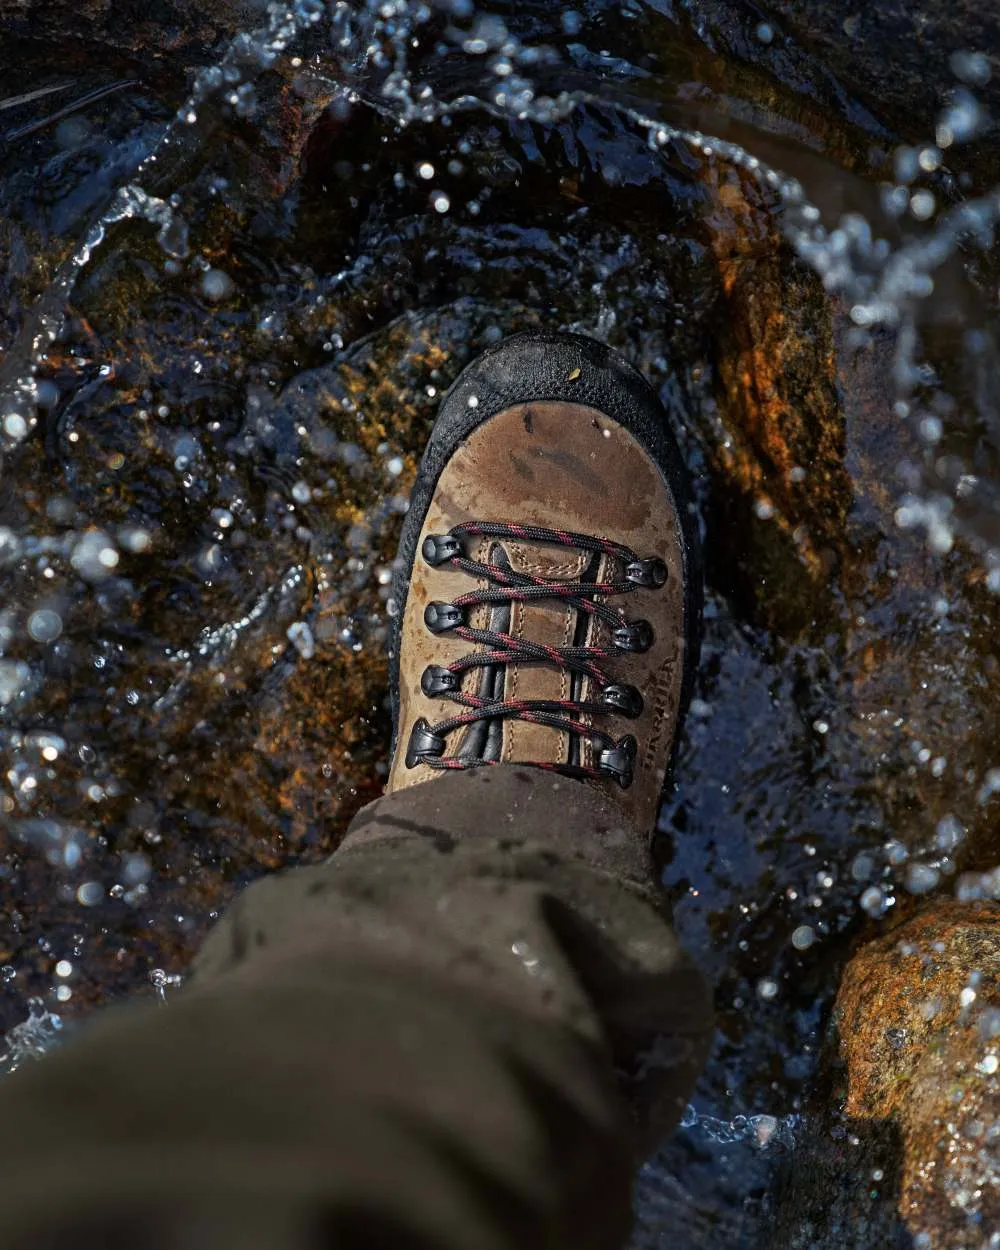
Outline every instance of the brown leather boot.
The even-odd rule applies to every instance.
[[[683,466],[664,411],[642,376],[603,344],[575,335],[529,333],[510,338],[466,368],[444,400],[420,468],[401,539],[391,666],[395,743],[388,792],[431,780],[443,771],[514,762],[557,771],[610,791],[635,829],[651,831],[696,668],[701,608],[701,571],[696,527],[687,501]]]

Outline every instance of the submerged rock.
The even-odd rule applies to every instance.
[[[958,1250],[986,1244],[1000,1222],[1000,904],[940,902],[886,936],[865,946],[848,965],[838,994],[835,1016],[848,1077],[844,1113],[862,1121],[883,1120],[897,1124],[903,1152],[899,1204],[902,1218],[915,1235],[925,1234],[928,1250]]]
[[[906,1244],[926,1250],[993,1250],[1000,1216],[1000,904],[941,901],[859,951],[845,969],[834,1014],[840,1056],[827,1110],[813,1118],[793,1168],[778,1218],[784,1245],[811,1250],[858,1245]]]

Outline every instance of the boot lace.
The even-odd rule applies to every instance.
[[[623,654],[643,652],[653,644],[653,629],[645,620],[629,621],[622,609],[605,601],[640,588],[660,588],[667,580],[667,566],[658,557],[642,558],[626,546],[599,536],[532,526],[477,521],[456,525],[447,534],[427,536],[421,548],[422,557],[433,567],[450,566],[489,586],[466,593],[449,603],[436,601],[425,606],[424,623],[435,635],[449,632],[479,648],[446,666],[430,665],[422,674],[421,687],[427,697],[448,699],[464,710],[434,724],[421,717],[413,726],[405,760],[408,768],[421,764],[440,769],[461,769],[501,762],[478,755],[446,754],[448,735],[482,721],[517,720],[548,727],[570,736],[572,756],[582,759],[581,743],[588,741],[594,745],[593,764],[517,761],[575,777],[604,780],[612,777],[624,789],[632,783],[638,744],[631,734],[618,740],[581,717],[639,716],[644,708],[641,693],[634,686],[611,681],[599,663]],[[468,622],[476,607],[540,601],[559,600],[610,627],[610,645],[548,646],[492,628],[473,628]],[[562,546],[614,558],[614,579],[601,581],[559,581],[468,558],[463,543],[465,538],[511,540]],[[462,689],[462,676],[472,669],[499,668],[512,664],[545,664],[591,680],[593,697],[586,699],[524,699],[486,698]]]

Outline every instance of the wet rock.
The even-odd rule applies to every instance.
[[[772,0],[766,7],[776,21],[772,42],[787,33],[809,51],[878,116],[904,137],[925,141],[933,135],[935,123],[945,98],[962,84],[954,69],[962,70],[961,53],[983,53],[987,60],[984,77],[992,70],[992,81],[971,81],[968,70],[964,75],[994,117],[1000,115],[1000,31],[994,6],[973,0],[930,0],[916,5],[907,0],[881,0],[876,4],[850,0]]]
[[[714,448],[715,466],[725,486],[712,501],[713,511],[731,521],[731,533],[742,535],[745,547],[722,555],[737,576],[758,620],[788,632],[825,622],[830,574],[845,543],[845,523],[853,492],[845,465],[845,436],[840,390],[842,380],[834,342],[837,315],[816,274],[801,265],[781,238],[767,197],[756,182],[726,164],[707,164],[704,178],[709,245],[718,265],[719,299],[715,363],[719,404],[729,437]]]
[[[900,1212],[913,1233],[930,1233],[929,1247],[952,1250],[982,1244],[1000,1227],[1000,985],[1000,905],[942,902],[860,951],[847,966],[834,1011],[847,1073],[846,1114],[860,1120],[889,1120],[899,1125],[902,1148]]]
[[[812,1123],[779,1213],[779,1225],[793,1247],[827,1248],[847,1244],[890,1245],[908,1233],[920,1250],[986,1250],[1000,1222],[1000,905],[941,901],[859,951],[845,969],[834,1013],[841,1065],[831,1090],[831,1109]]]
[[[188,0],[172,0],[148,6],[124,5],[104,0],[0,0],[0,52],[8,41],[21,49],[56,40],[70,48],[74,59],[88,49],[114,50],[119,53],[141,56],[147,63],[167,60],[181,53],[188,55],[207,52],[218,40],[245,27],[247,23],[258,25],[267,5],[261,0],[214,0],[196,5]],[[65,56],[60,56],[60,67],[66,68]]]

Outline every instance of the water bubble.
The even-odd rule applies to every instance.
[[[944,111],[937,126],[935,137],[938,148],[944,149],[955,143],[966,142],[974,137],[985,122],[985,114],[980,104],[968,90],[961,88],[954,93],[951,103]]]
[[[450,198],[443,192],[439,191],[432,193],[431,202],[435,211],[442,215],[448,212],[450,207]]]
[[[123,877],[126,884],[130,886],[134,886],[142,884],[149,880],[152,872],[152,866],[148,857],[140,852],[126,856],[123,873]]]
[[[883,916],[888,908],[888,900],[883,890],[876,886],[870,886],[860,896],[860,907],[871,917],[877,919]]]
[[[572,10],[564,10],[561,16],[561,23],[564,33],[571,36],[579,34],[583,26],[583,18],[579,12]]]
[[[0,707],[6,707],[22,696],[27,690],[31,682],[31,671],[27,664],[21,661],[0,659]]]
[[[965,51],[960,51],[952,54],[949,61],[950,67],[957,77],[969,85],[982,87],[988,84],[991,78],[991,66],[988,57],[981,52]]]
[[[36,382],[36,401],[39,407],[47,410],[55,408],[60,398],[60,390],[56,383],[47,379],[43,379]]]
[[[28,620],[28,633],[36,642],[47,643],[55,641],[62,632],[63,623],[59,613],[52,609],[38,609],[32,613]]]
[[[463,51],[472,55],[483,55],[492,48],[500,48],[508,38],[507,26],[499,15],[485,14],[477,18],[470,34],[462,42]]]
[[[757,39],[764,44],[769,44],[773,41],[774,35],[772,27],[766,23],[761,23],[756,27],[755,34]]]
[[[420,178],[426,181],[431,180],[435,175],[435,167],[429,162],[422,162],[417,168],[417,173]]]
[[[85,906],[94,906],[101,902],[104,895],[104,889],[98,882],[90,881],[81,884],[76,892],[76,897],[79,903]]]
[[[235,289],[235,284],[230,276],[222,270],[212,268],[207,270],[202,277],[201,284],[202,293],[206,299],[212,302],[220,302],[230,297]]]
[[[759,998],[764,1001],[770,1001],[776,998],[779,988],[777,982],[769,978],[764,978],[759,980],[756,987],[756,991]]]
[[[916,150],[910,147],[901,146],[894,152],[894,172],[897,183],[905,185],[913,181],[918,172],[918,155]]]
[[[119,554],[106,532],[99,530],[90,530],[79,539],[74,547],[70,557],[71,566],[86,579],[92,581],[100,581],[107,577],[119,563]]]
[[[995,1075],[1000,1067],[1000,1061],[995,1053],[990,1052],[976,1066],[981,1073],[985,1075]]]
[[[118,531],[118,536],[122,546],[131,553],[138,554],[149,550],[152,541],[150,533],[146,530],[139,527],[125,526]]]
[[[24,417],[19,413],[14,412],[6,415],[3,421],[3,428],[6,435],[13,440],[19,442],[23,440],[28,434],[28,425]]]
[[[182,260],[189,254],[190,249],[187,223],[179,217],[171,213],[162,225],[157,237],[157,241],[164,252],[173,259]]]
[[[294,501],[299,504],[304,505],[309,503],[312,497],[312,493],[307,483],[300,480],[293,485],[291,489],[291,494]]]
[[[940,878],[938,870],[926,864],[912,863],[908,866],[905,876],[905,884],[907,889],[911,894],[918,895],[927,893],[932,890],[938,885]]]
[[[295,622],[287,628],[286,635],[301,657],[307,660],[312,658],[315,654],[315,641],[311,630],[308,624],[304,622]]]
[[[953,851],[963,840],[965,836],[965,829],[955,816],[949,813],[940,819],[937,824],[935,834],[935,848],[945,852]]]
[[[153,968],[149,974],[149,980],[155,991],[159,1001],[165,1004],[167,1000],[166,990],[176,988],[183,984],[183,976],[176,974],[168,974],[163,968]]]
[[[798,950],[804,951],[810,948],[814,943],[816,939],[815,930],[810,926],[804,925],[796,928],[793,932],[791,938],[792,945]]]
[[[55,976],[62,978],[67,978],[72,975],[73,969],[72,963],[69,960],[63,959],[57,962],[55,966]]]
[[[860,852],[854,859],[851,866],[851,875],[855,881],[862,881],[867,880],[873,875],[875,868],[875,862],[872,856],[864,852]]]
[[[907,211],[909,203],[909,193],[907,187],[903,185],[884,185],[881,189],[880,197],[882,210],[889,218],[897,218]]]
[[[910,213],[916,220],[923,221],[929,220],[934,214],[936,207],[935,197],[929,190],[919,190],[913,194],[910,200]]]

